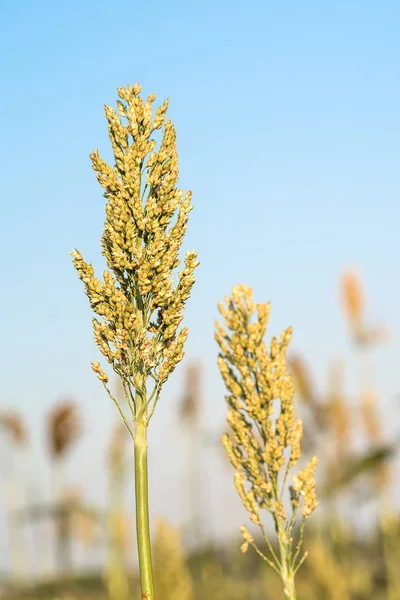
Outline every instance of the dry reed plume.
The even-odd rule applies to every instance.
[[[8,433],[12,440],[16,445],[22,445],[26,443],[28,438],[26,428],[22,416],[17,411],[13,410],[6,410],[1,412],[0,413],[0,426]]]
[[[204,475],[203,470],[203,460],[205,436],[202,421],[202,409],[201,382],[202,373],[201,362],[191,362],[186,367],[184,377],[184,390],[178,407],[180,421],[184,430],[186,440],[185,455],[185,479],[190,509],[190,523],[184,534],[190,533],[185,539],[191,538],[196,545],[202,545],[208,533],[208,504],[206,500]]]
[[[54,522],[56,533],[56,556],[58,568],[61,572],[70,573],[72,569],[72,559],[71,542],[72,538],[71,519],[71,513],[70,509],[73,503],[65,494],[63,488],[65,481],[65,474],[62,470],[65,466],[65,458],[81,435],[82,427],[77,405],[74,401],[66,399],[56,403],[47,415],[47,440],[51,461],[54,506],[47,512]]]
[[[69,400],[58,402],[55,406],[49,413],[47,421],[47,436],[50,454],[53,459],[59,459],[63,457],[73,445],[78,438],[81,432],[81,425],[76,404]]]
[[[184,389],[184,394],[180,404],[180,416],[183,422],[195,427],[198,423],[200,415],[199,414],[201,401],[200,396],[201,366],[197,363],[192,363],[186,366]]]
[[[304,360],[300,355],[295,355],[288,358],[288,364],[296,382],[296,391],[306,405],[314,406],[316,402],[316,394],[313,382],[310,373]]]
[[[15,517],[16,506],[20,503],[24,504],[23,493],[24,484],[18,475],[18,470],[15,463],[15,449],[27,446],[28,438],[28,434],[25,422],[21,414],[15,410],[5,409],[0,412],[0,431],[3,430],[10,444],[11,452],[6,458],[3,453],[1,457],[3,461],[7,458],[8,468],[0,473],[0,479],[4,493],[5,515],[7,522],[9,537],[10,558],[12,577],[17,582],[23,574],[23,568],[27,566],[27,560],[26,541],[23,537]]]
[[[342,305],[347,318],[351,336],[354,343],[360,347],[365,348],[376,343],[383,341],[387,338],[387,331],[382,327],[368,327],[365,321],[365,299],[361,284],[360,278],[356,271],[349,269],[343,273],[340,283],[340,288]]]

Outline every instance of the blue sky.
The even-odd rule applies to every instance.
[[[212,334],[217,302],[239,281],[252,285],[257,301],[272,300],[271,333],[277,333],[291,322],[294,328],[293,349],[304,352],[322,388],[330,357],[350,357],[345,328],[338,301],[338,279],[345,266],[353,266],[363,275],[371,320],[384,322],[390,328],[390,341],[374,355],[383,411],[391,431],[399,421],[393,398],[398,392],[399,328],[399,238],[400,80],[398,75],[400,6],[396,1],[258,2],[217,1],[188,2],[43,2],[1,3],[0,79],[2,194],[1,277],[0,322],[3,405],[18,407],[25,413],[38,447],[45,413],[56,397],[70,395],[81,403],[87,434],[76,451],[80,466],[72,478],[83,485],[90,475],[96,483],[87,494],[101,498],[104,445],[115,415],[88,364],[98,357],[92,341],[90,309],[68,255],[76,247],[100,269],[102,265],[99,242],[104,218],[104,201],[88,157],[95,146],[103,156],[110,156],[103,105],[115,103],[117,86],[141,82],[144,92],[170,98],[170,113],[177,130],[182,188],[192,189],[194,206],[185,248],[197,248],[201,262],[198,279],[185,316],[191,331],[186,357],[203,359],[205,419],[209,427],[218,432],[225,410],[222,388],[215,365],[216,349]],[[178,369],[154,418],[155,469],[160,467],[163,443],[180,452],[172,411],[180,391],[182,369]],[[168,510],[175,519],[180,510],[159,502],[155,490],[154,511]],[[175,473],[173,457],[160,485]],[[349,363],[348,387],[355,386]]]

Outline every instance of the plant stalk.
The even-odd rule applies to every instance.
[[[137,543],[138,549],[139,564],[142,598],[144,600],[155,600],[154,591],[150,536],[148,501],[148,492],[147,437],[147,427],[144,423],[136,422],[134,450],[135,474],[136,516]]]
[[[292,575],[286,574],[286,576],[282,578],[283,580],[285,597],[289,600],[296,600],[296,592],[295,587],[294,576]]]
[[[284,588],[285,599],[290,600],[297,600],[293,570],[289,562],[288,550],[286,542],[286,533],[279,518],[277,520],[277,530],[280,550],[281,566],[281,577]]]

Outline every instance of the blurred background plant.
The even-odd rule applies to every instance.
[[[317,377],[302,354],[288,353],[288,363],[295,385],[295,411],[300,413],[304,425],[303,452],[305,461],[317,453],[320,459],[317,487],[320,504],[305,533],[304,543],[309,555],[296,576],[297,598],[303,600],[394,600],[400,599],[400,519],[394,491],[396,476],[394,465],[399,439],[387,437],[382,416],[381,398],[374,374],[374,351],[389,338],[383,328],[369,325],[366,313],[366,303],[359,274],[348,269],[339,280],[339,296],[352,353],[349,359],[331,358],[326,386],[318,390]],[[28,599],[68,598],[125,600],[139,595],[138,567],[127,560],[134,536],[133,507],[125,502],[130,495],[128,474],[133,460],[125,425],[112,423],[106,457],[107,495],[103,509],[88,505],[81,493],[67,485],[66,458],[70,454],[70,467],[74,464],[73,448],[83,434],[82,420],[73,401],[65,401],[55,404],[46,421],[46,443],[53,473],[53,494],[51,504],[27,504],[16,512],[30,522],[48,520],[56,524],[57,573],[50,579],[29,583],[16,576],[28,560],[26,545],[15,520],[14,501],[2,493],[9,517],[9,539],[14,546],[10,571],[2,577],[4,595]],[[284,597],[279,579],[252,553],[239,551],[243,541],[232,529],[232,536],[224,542],[214,537],[207,521],[209,516],[208,493],[218,494],[220,489],[207,489],[208,462],[222,457],[221,466],[231,478],[231,467],[226,461],[220,444],[209,453],[210,439],[214,445],[215,433],[206,425],[201,388],[205,375],[200,361],[191,361],[183,367],[183,387],[177,398],[178,434],[184,441],[182,486],[161,491],[188,503],[189,522],[178,527],[161,517],[154,523],[152,540],[156,585],[160,600],[209,600],[273,600]],[[1,413],[1,476],[3,491],[18,480],[16,467],[22,448],[28,448],[27,428],[22,415],[4,409]],[[77,543],[82,545],[84,558],[96,547],[99,551],[99,569],[87,573],[78,569]],[[36,538],[34,552],[38,554],[45,539]],[[350,392],[347,384],[350,373],[354,373],[354,389]],[[280,551],[278,545],[273,542],[274,552]],[[120,389],[114,393],[123,401]],[[263,541],[254,535],[257,545]]]
[[[109,596],[113,600],[126,600],[129,596],[129,582],[127,570],[126,551],[132,549],[131,541],[129,534],[132,525],[129,521],[124,504],[127,471],[130,463],[127,454],[127,448],[130,448],[128,431],[124,423],[117,422],[114,427],[108,449],[107,461],[108,467],[108,503],[107,536],[108,541],[107,558],[103,574]],[[124,397],[122,385],[118,379],[116,397],[123,405]]]
[[[9,409],[0,410],[0,435],[2,444],[0,452],[0,472],[7,525],[9,544],[10,570],[12,580],[18,582],[26,576],[29,569],[27,550],[27,540],[17,524],[14,511],[16,506],[23,507],[25,503],[25,474],[22,463],[24,458],[21,454],[21,450],[26,450],[28,443],[28,435],[27,428],[22,415],[17,411]]]
[[[189,513],[189,520],[184,525],[183,536],[187,547],[198,547],[203,544],[212,543],[212,536],[209,515],[210,510],[209,483],[204,465],[204,453],[209,442],[207,429],[203,420],[203,402],[201,386],[203,373],[200,361],[191,361],[186,365],[183,376],[183,392],[178,405],[178,420],[180,434],[184,438],[185,449],[184,453],[183,478],[186,489],[181,491],[188,505]]]

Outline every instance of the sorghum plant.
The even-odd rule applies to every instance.
[[[9,445],[10,453],[2,449],[2,460],[0,476],[2,484],[2,489],[7,526],[9,533],[10,563],[12,579],[16,581],[24,574],[23,571],[29,562],[29,558],[26,551],[26,541],[24,538],[24,533],[16,526],[17,522],[14,516],[16,505],[20,503],[24,506],[25,502],[23,502],[25,482],[20,479],[20,472],[15,461],[18,453],[16,451],[28,446],[28,432],[22,415],[16,410],[0,410],[0,443],[3,431],[6,438],[7,445]]]
[[[194,600],[193,585],[192,579],[187,565],[185,559],[180,530],[165,521],[159,518],[155,528],[154,543],[154,556],[155,578],[157,589],[162,590],[162,600]]]
[[[284,504],[284,495],[289,472],[299,461],[301,455],[302,421],[295,418],[293,400],[294,388],[286,363],[286,352],[291,336],[291,327],[284,331],[279,341],[274,337],[268,350],[264,341],[269,315],[270,304],[255,304],[252,299],[252,290],[245,285],[233,287],[232,297],[225,297],[227,307],[219,303],[219,309],[225,320],[225,330],[217,321],[215,338],[220,348],[218,364],[229,394],[226,398],[228,405],[228,422],[232,433],[223,435],[223,443],[235,471],[234,482],[243,504],[250,516],[250,520],[261,529],[267,545],[266,554],[261,550],[246,527],[241,527],[244,540],[241,550],[245,553],[250,543],[258,553],[280,576],[283,583],[285,596],[291,600],[296,598],[294,576],[307,554],[302,554],[304,522],[317,506],[314,475],[318,460],[315,455],[305,468],[292,478],[293,484],[289,486],[291,513],[288,517]],[[269,539],[260,514],[264,509],[272,515],[278,540],[279,552],[275,551]],[[298,510],[302,510],[302,522],[297,543],[293,538]],[[281,408],[274,418],[277,403]],[[252,320],[256,311],[257,319]]]
[[[95,277],[92,264],[86,263],[77,249],[72,253],[75,267],[83,283],[92,308],[98,318],[93,319],[95,341],[107,361],[122,381],[125,397],[130,410],[130,417],[125,415],[120,405],[110,392],[107,376],[98,362],[92,362],[92,368],[117,406],[134,440],[137,537],[142,591],[143,599],[154,600],[149,528],[147,457],[147,428],[159,398],[162,387],[183,356],[183,349],[188,333],[187,328],[178,329],[183,318],[183,309],[194,282],[194,270],[198,263],[195,251],[186,253],[185,264],[174,283],[173,275],[180,263],[179,254],[191,208],[191,192],[185,193],[176,187],[178,179],[178,161],[175,129],[170,120],[165,120],[168,104],[167,99],[156,111],[154,120],[152,106],[157,96],[151,93],[145,102],[140,98],[141,86],[136,84],[118,89],[118,113],[108,105],[105,110],[115,163],[112,167],[101,159],[96,149],[91,155],[92,164],[106,199],[106,220],[101,244],[108,268],[103,274],[103,282]],[[151,136],[162,128],[163,132],[159,150],[155,150],[158,142]]]
[[[65,469],[65,461],[66,457],[78,440],[82,432],[82,425],[77,405],[74,401],[68,399],[57,402],[47,416],[47,440],[51,463],[51,472],[53,488],[54,504],[48,512],[45,508],[44,512],[54,520],[56,532],[56,550],[55,554],[58,570],[66,575],[72,573],[72,523],[73,507],[64,494],[64,488],[66,476]]]

